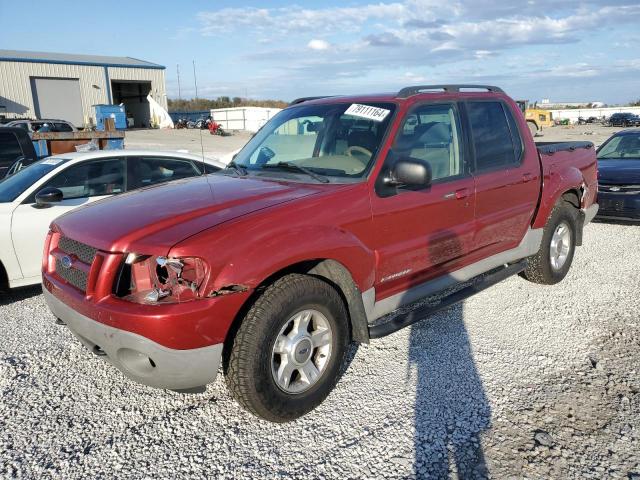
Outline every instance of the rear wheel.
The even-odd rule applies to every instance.
[[[275,422],[291,421],[307,413],[323,402],[337,382],[349,343],[349,331],[347,323],[347,312],[343,301],[334,288],[322,280],[306,275],[292,274],[281,278],[266,289],[251,308],[242,322],[230,346],[230,351],[224,367],[228,387],[235,399],[250,412],[264,419]]]
[[[523,277],[532,282],[549,285],[558,283],[565,277],[569,270],[572,262],[575,250],[578,214],[577,208],[562,199],[554,208],[543,231],[543,236],[539,251],[534,255],[529,257],[527,266],[523,273]]]
[[[533,122],[528,121],[527,124],[531,133],[531,135],[535,137],[538,131],[538,129],[537,125]]]

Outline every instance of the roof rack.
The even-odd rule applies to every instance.
[[[304,97],[298,98],[294,100],[289,104],[290,106],[299,104],[305,102],[318,99],[334,97],[332,96],[314,96],[310,97]]]
[[[410,86],[401,89],[396,96],[398,98],[406,98],[421,93],[432,91],[455,92],[460,92],[464,90],[485,90],[489,92],[504,93],[502,89],[495,86],[463,84],[452,84],[448,85],[430,85]]]

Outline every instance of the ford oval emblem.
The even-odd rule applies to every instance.
[[[62,256],[61,262],[62,266],[67,269],[71,268],[72,264],[72,259],[68,256],[64,256],[63,258]]]

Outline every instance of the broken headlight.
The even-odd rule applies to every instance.
[[[208,269],[204,261],[196,257],[184,257],[176,258],[170,257],[141,255],[130,253],[126,258],[114,289],[117,296],[136,303],[153,304],[179,303],[193,300],[204,297],[202,290],[204,287]]]

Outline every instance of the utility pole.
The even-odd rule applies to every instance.
[[[181,100],[181,90],[180,79],[180,75],[179,64],[177,64],[177,73],[178,91],[178,100]]]
[[[197,100],[198,96],[197,77],[196,74],[196,67],[195,60],[193,60],[193,67],[194,77],[195,93],[195,97]]]
[[[177,63],[176,68],[178,71],[178,100],[182,100],[182,93],[180,89],[180,64],[178,64]]]

